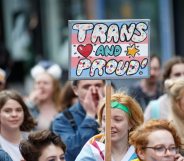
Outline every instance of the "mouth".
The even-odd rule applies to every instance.
[[[18,120],[12,120],[8,122],[12,123],[18,123],[20,121]]]
[[[94,95],[93,98],[93,99],[98,101],[99,100],[99,96],[98,95]]]
[[[161,160],[163,161],[173,161],[175,159],[173,158],[168,158],[166,159]]]
[[[111,130],[111,135],[116,134],[118,132],[112,131]]]

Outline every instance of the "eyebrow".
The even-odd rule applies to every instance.
[[[116,118],[126,118],[124,116],[116,115],[112,117]]]
[[[14,110],[19,109],[23,109],[23,107],[22,106],[18,106],[14,108],[11,107],[13,106],[4,106],[4,108],[1,108],[5,110],[6,109],[16,109]]]
[[[47,161],[51,159],[55,159],[57,157],[55,156],[50,156],[45,158]]]
[[[48,159],[53,158],[57,156],[54,155],[52,156],[50,156],[45,159]],[[66,154],[63,153],[58,156],[64,156]]]

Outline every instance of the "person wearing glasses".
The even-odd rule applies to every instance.
[[[124,93],[114,93],[111,97],[111,153],[112,161],[132,161],[138,158],[135,152],[135,148],[128,143],[129,137],[129,133],[137,127],[143,123],[143,113],[141,108],[139,104],[131,97]],[[77,157],[75,161],[104,161],[105,155],[105,136],[104,138],[105,124],[106,118],[105,111],[106,105],[105,100],[101,101],[100,101],[98,117],[99,122],[103,131],[99,134],[93,137],[86,143],[81,151]]]
[[[130,133],[130,136],[129,143],[135,147],[138,156],[140,160],[141,161],[184,161],[184,157],[182,157],[180,153],[179,155],[179,150],[181,147],[181,140],[177,132],[172,123],[166,120],[149,120],[140,126]]]

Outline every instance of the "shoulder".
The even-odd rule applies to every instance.
[[[97,161],[93,152],[91,145],[90,145],[88,141],[83,147],[82,149],[78,155],[75,161],[87,160],[90,161]]]
[[[66,124],[68,125],[69,122],[68,119],[74,119],[76,116],[78,112],[77,108],[78,109],[77,105],[78,106],[77,102],[76,104],[75,104],[67,109],[57,114],[54,119],[52,123],[53,126],[55,126],[59,124],[63,124],[67,125]]]
[[[133,92],[139,92],[139,90],[142,90],[140,86],[141,85],[136,83],[132,85],[130,91]]]
[[[81,151],[77,157],[76,161],[86,160],[91,161],[104,161],[105,148],[105,144],[100,141],[100,139],[104,136],[103,134],[99,134],[94,136],[90,139],[89,140],[83,147]]]
[[[0,156],[6,154],[6,153],[1,147],[0,150]]]
[[[124,160],[131,161],[137,161],[138,157],[135,151],[135,147],[132,145],[131,145],[128,150],[125,156],[123,157],[127,159]]]
[[[89,141],[91,144],[95,141],[102,142],[102,144],[105,140],[105,134],[101,133],[100,134],[94,135]]]
[[[144,93],[140,85],[141,84],[134,84],[136,85],[132,85],[131,88],[130,87],[128,94],[129,92],[129,96],[130,95],[133,97],[138,98],[142,98],[139,96],[143,96],[144,94]]]
[[[135,159],[131,160],[133,161],[141,161],[137,158]]]
[[[77,111],[78,105],[77,103],[67,109],[65,109],[65,110],[61,112],[56,115],[54,121],[57,120],[59,120],[65,118],[64,112],[65,113],[67,111],[71,112],[73,114],[74,113],[75,114],[76,109]]]
[[[2,149],[0,147],[0,160],[3,161],[12,161],[12,160],[8,154],[9,153],[7,153]]]

